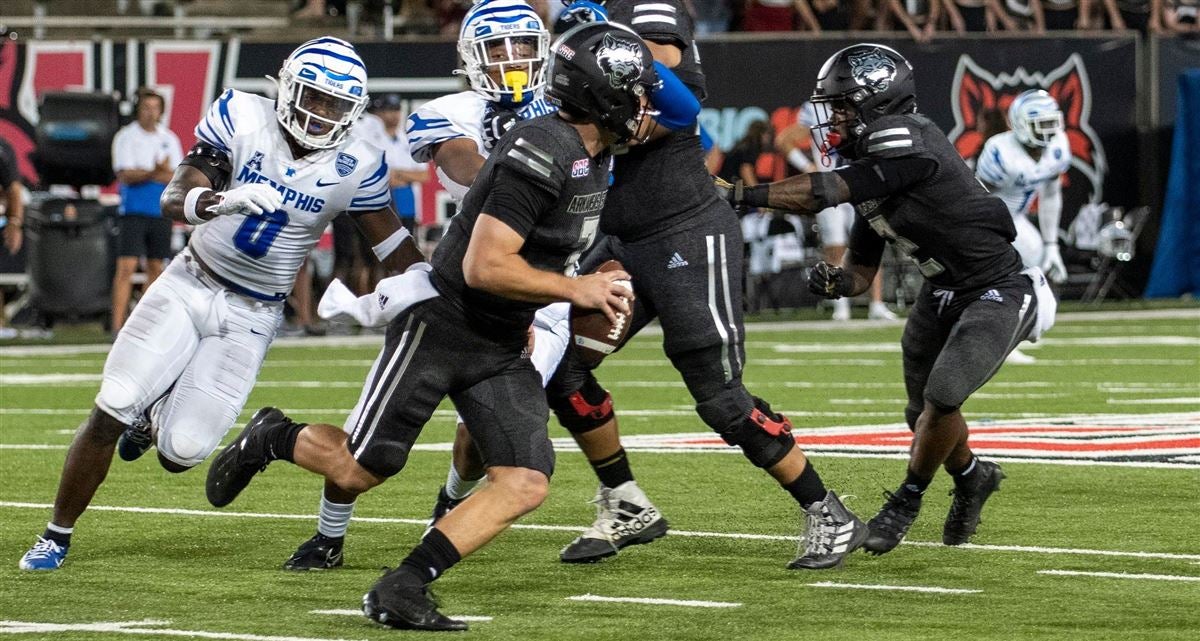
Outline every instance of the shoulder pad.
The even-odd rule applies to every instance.
[[[470,138],[478,143],[482,138],[482,122],[485,102],[479,95],[470,91],[466,91],[441,97],[422,105],[409,116],[406,125],[406,132],[411,154],[417,162],[428,162],[432,160],[432,146],[456,138]]]
[[[496,152],[498,164],[513,170],[535,183],[557,193],[567,178],[556,157],[561,145],[555,140],[553,133],[540,126],[535,124],[528,126],[519,126],[507,135]]]
[[[998,186],[1003,186],[1009,182],[1009,174],[1004,159],[1003,146],[1005,134],[1001,133],[988,139],[978,157],[976,164],[976,176],[990,184]]]
[[[232,139],[238,131],[253,131],[261,128],[267,121],[266,114],[274,115],[274,103],[269,99],[228,88],[211,105],[203,118],[197,125],[194,132],[198,139],[228,153]]]
[[[928,120],[910,114],[902,115],[886,116],[871,123],[863,133],[858,143],[859,149],[859,157],[893,158],[916,155],[926,150],[921,130],[928,124],[932,124]]]

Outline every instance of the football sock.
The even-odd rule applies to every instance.
[[[906,473],[906,477],[900,489],[919,496],[923,494],[931,483],[932,479],[921,477],[910,468]]]
[[[443,574],[447,570],[461,560],[460,554],[446,536],[438,528],[433,527],[425,535],[420,544],[411,551],[401,564],[419,577],[424,584],[428,584]]]
[[[962,485],[970,485],[975,479],[975,474],[979,471],[978,460],[973,454],[970,461],[964,468],[957,470],[948,470],[957,486]]]
[[[589,461],[602,485],[609,488],[615,488],[624,483],[633,481],[634,479],[626,452],[622,447],[616,453],[603,459],[595,461]]]
[[[346,504],[333,502],[322,496],[319,509],[318,533],[329,538],[344,538],[355,506],[353,502]]]
[[[52,540],[63,547],[69,547],[71,536],[73,532],[73,528],[67,528],[55,525],[52,522],[47,524],[46,528],[41,538]]]
[[[294,463],[294,456],[295,444],[299,433],[307,424],[288,422],[272,429],[271,434],[267,436],[267,442],[270,457],[275,460],[283,460]]]
[[[479,484],[482,479],[468,480],[462,478],[452,462],[448,473],[445,485],[445,490],[448,497],[457,500],[465,499]]]
[[[827,494],[827,490],[810,460],[806,465],[799,477],[791,482],[782,485],[799,503],[805,510],[814,503],[823,500]]]

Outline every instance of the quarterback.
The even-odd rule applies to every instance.
[[[230,90],[221,94],[195,129],[198,141],[177,169],[160,202],[165,215],[197,226],[186,249],[148,290],[117,337],[105,364],[102,384],[90,416],[79,429],[67,455],[50,523],[19,564],[23,570],[54,570],[64,562],[75,523],[106,476],[115,449],[124,460],[134,460],[156,444],[160,464],[170,472],[183,472],[199,464],[216,448],[243,408],[281,319],[283,303],[308,252],[335,215],[348,211],[373,245],[378,258],[396,272],[424,259],[390,207],[386,164],[379,148],[353,135],[351,129],[368,101],[366,68],[351,44],[326,36],[301,45],[285,61],[278,76],[278,97],[274,100]]]

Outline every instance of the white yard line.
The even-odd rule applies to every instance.
[[[811,587],[874,590],[946,594],[980,594],[983,590],[919,586],[884,585],[874,584],[856,584],[825,581],[806,584]]]
[[[1106,399],[1106,404],[1131,405],[1190,405],[1194,407],[1200,408],[1200,397],[1184,397],[1180,398],[1163,398],[1141,399],[1118,399],[1112,398]]]
[[[164,636],[245,641],[348,641],[344,639],[332,639],[286,636],[231,633],[201,630],[179,630],[145,626],[156,626],[169,625],[170,621],[147,620],[139,621],[65,624],[38,622],[10,621],[0,621],[0,634],[28,634],[49,635],[55,633],[62,633],[66,634],[86,632],[151,636]]]
[[[952,548],[956,550],[968,550],[1033,553],[1042,554],[1146,558],[1188,561],[1200,561],[1200,554],[1170,553],[1005,545],[965,544]],[[296,514],[233,512],[176,508],[159,508],[91,505],[88,510],[144,514],[236,518],[244,518],[315,521],[317,517],[313,514]],[[667,535],[694,538],[708,538],[795,542],[796,535],[781,535],[677,530],[671,529]],[[363,523],[415,525],[425,527],[429,523],[427,518],[366,517],[354,516],[351,521]],[[517,523],[511,527],[517,530],[533,530],[577,533],[584,529],[584,525],[550,525]],[[49,510],[53,504],[0,501],[0,508]],[[946,547],[942,543],[904,540],[901,544],[919,547]]]
[[[344,616],[364,616],[362,609],[329,609],[325,610],[311,610],[309,614]],[[492,621],[494,617],[488,616],[464,615],[459,615],[445,614],[446,617],[457,620],[471,622],[485,622]]]
[[[741,607],[742,603],[695,600],[684,600],[657,598],[623,597],[612,597],[588,594],[566,597],[566,600],[582,602],[598,602],[631,603],[647,605],[661,605],[708,608],[728,608]]]
[[[1038,574],[1045,575],[1091,577],[1126,579],[1189,582],[1200,582],[1200,576],[1189,576],[1109,572],[1072,571],[1064,570],[1039,570]]]

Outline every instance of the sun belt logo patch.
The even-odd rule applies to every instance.
[[[356,157],[345,153],[340,152],[337,157],[335,163],[336,170],[339,176],[345,177],[352,173],[356,167],[358,161]]]
[[[886,90],[896,75],[896,69],[895,62],[876,48],[869,51],[848,56],[848,61],[851,68],[851,75],[857,84],[870,87],[878,91]]]
[[[643,71],[643,59],[639,44],[635,41],[627,39],[615,37],[611,34],[605,34],[600,46],[596,52],[596,59],[602,71],[607,75],[610,85],[615,88],[624,87],[640,77]]]
[[[588,159],[580,159],[573,162],[571,173],[572,178],[580,178],[588,176],[590,171]]]
[[[950,97],[955,124],[947,136],[964,159],[976,158],[982,149],[985,139],[978,126],[984,114],[994,111],[1005,113],[1017,95],[1029,89],[1043,89],[1056,99],[1063,113],[1064,127],[1072,156],[1070,168],[1077,174],[1068,174],[1067,186],[1080,175],[1089,182],[1083,192],[1090,192],[1097,203],[1103,198],[1103,183],[1107,168],[1105,153],[1099,137],[1090,125],[1090,111],[1092,100],[1090,80],[1082,58],[1077,54],[1072,54],[1060,65],[1047,72],[1026,70],[1023,66],[1011,71],[990,71],[965,54],[960,57],[952,84]]]

